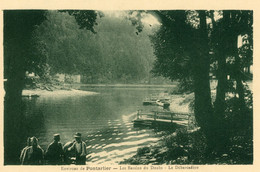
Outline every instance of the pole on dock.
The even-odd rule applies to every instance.
[[[140,112],[139,114],[140,110],[138,110],[137,115],[137,119],[141,118],[140,117]]]
[[[154,121],[156,121],[156,116],[157,112],[154,112]]]
[[[173,121],[173,113],[171,113],[171,124]]]

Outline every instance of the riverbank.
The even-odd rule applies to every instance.
[[[149,164],[151,165],[176,164],[171,161],[175,158],[171,156],[173,152],[177,151],[180,153],[184,150],[180,150],[184,147],[188,147],[190,145],[184,145],[188,143],[188,138],[190,138],[195,134],[200,132],[195,124],[195,119],[192,115],[189,119],[189,124],[187,127],[179,129],[172,133],[166,131],[157,143],[148,145],[144,147],[138,149],[135,155],[119,163],[121,164],[142,165],[147,165]],[[169,110],[172,112],[189,114],[193,114],[193,110],[190,105],[194,98],[194,93],[180,94],[174,94],[172,95],[165,92],[158,95],[158,99],[163,98],[168,98],[170,103]],[[196,140],[199,145],[203,146],[203,139],[198,137]],[[174,145],[177,148],[173,150]]]
[[[144,165],[156,165],[179,164],[253,164],[253,147],[252,130],[250,126],[244,129],[238,129],[232,134],[230,134],[229,141],[224,150],[217,152],[208,153],[207,145],[207,141],[204,135],[196,124],[195,118],[193,115],[189,122],[188,127],[184,128],[178,129],[172,133],[166,135],[162,137],[157,144],[153,145],[149,145],[138,149],[136,154],[130,158],[124,160],[119,164]],[[171,104],[169,108],[171,112],[177,112],[188,113],[192,114],[193,110],[194,102],[194,93],[182,94],[177,94],[169,95]],[[215,102],[216,92],[216,82],[211,85],[211,91],[212,101]],[[252,88],[252,83],[247,83],[249,90],[253,89]],[[229,100],[234,95],[227,95]]]
[[[37,95],[41,97],[54,96],[85,96],[98,94],[99,93],[88,91],[86,91],[74,89],[58,90],[53,90],[51,91],[39,89],[25,89],[27,90],[23,90],[22,94],[23,96],[27,96],[29,97],[33,95]]]
[[[130,158],[124,160],[119,164],[138,165],[175,165],[177,164],[182,165],[199,164],[203,165],[208,164],[219,164],[223,165],[232,164],[249,164],[249,165],[253,163],[253,142],[251,136],[235,136],[230,139],[230,143],[227,150],[224,150],[220,152],[213,152],[210,154],[208,154],[207,149],[207,142],[205,137],[200,130],[189,131],[186,129],[179,129],[173,133],[169,135],[162,137],[156,145],[149,145],[138,149],[136,154]]]
[[[156,88],[169,88],[176,87],[177,83],[174,83],[170,85],[166,84],[162,85],[154,84],[80,84],[80,86],[95,87],[106,87],[110,88],[108,87],[114,88],[112,87],[119,88],[145,88],[149,87]]]

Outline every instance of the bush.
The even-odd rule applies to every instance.
[[[195,163],[200,164],[203,158],[206,151],[206,140],[203,134],[199,130],[191,133],[187,131],[189,130],[183,129],[179,129],[173,134],[164,138],[163,140],[164,142],[164,146],[168,147],[168,151],[165,160],[169,161],[170,163],[187,164],[191,164]]]
[[[150,151],[149,147],[141,147],[143,148],[138,148],[137,153],[137,155],[142,155],[146,153],[149,153]]]

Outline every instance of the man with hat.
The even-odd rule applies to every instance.
[[[67,149],[70,151],[74,151],[76,156],[76,165],[85,165],[86,163],[86,157],[87,153],[86,148],[86,144],[85,142],[81,140],[81,134],[79,133],[77,133],[74,135],[75,141],[72,146]]]
[[[63,150],[62,145],[60,142],[60,135],[58,134],[54,134],[53,137],[54,140],[48,147],[45,154],[45,159],[48,160],[48,164],[53,165],[61,165],[62,163],[62,158],[64,154]]]

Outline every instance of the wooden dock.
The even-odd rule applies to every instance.
[[[146,126],[155,125],[167,125],[171,124],[184,126],[188,126],[189,120],[189,119],[192,114],[188,113],[169,112],[162,111],[153,111],[149,113],[144,113],[138,110],[136,118],[133,122],[134,122],[134,125],[148,125]]]

